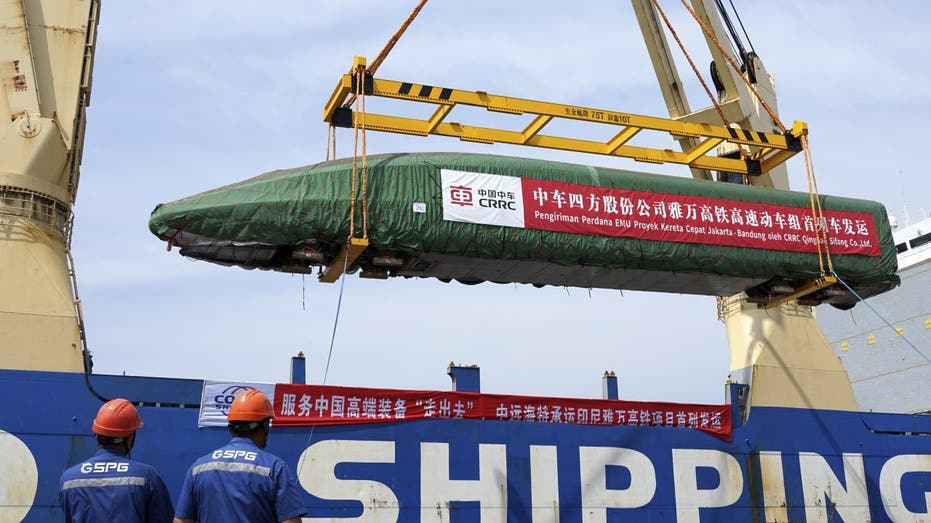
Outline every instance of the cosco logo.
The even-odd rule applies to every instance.
[[[212,457],[215,459],[225,458],[223,459],[243,459],[247,461],[256,461],[257,453],[253,451],[231,450],[230,449],[224,450],[220,449],[213,452]]]
[[[80,468],[81,472],[85,474],[90,473],[124,472],[128,472],[129,464],[125,462],[97,462],[93,463],[83,463]]]
[[[234,385],[228,387],[214,397],[213,399],[217,408],[225,414],[227,414],[231,405],[238,394],[244,391],[255,390],[254,387],[243,385]]]

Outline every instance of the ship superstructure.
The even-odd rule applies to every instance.
[[[928,293],[931,288],[931,217],[893,230],[897,253],[901,285],[893,290],[869,300],[871,307],[859,306],[846,312],[824,308],[818,312],[819,322],[833,348],[843,362],[852,380],[856,397],[861,409],[877,412],[931,413],[931,300]]]

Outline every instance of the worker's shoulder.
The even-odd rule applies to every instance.
[[[274,454],[264,450],[259,450],[258,456],[267,463],[273,463],[282,465],[286,464],[284,460],[278,456]]]
[[[81,467],[90,461],[86,460],[76,464],[68,468],[63,471],[60,477],[60,484],[64,484],[68,480],[82,477]]]
[[[129,464],[130,472],[135,471],[140,474],[159,476],[158,470],[155,466],[139,461],[131,460],[127,460]]]
[[[256,445],[241,438],[234,438],[230,442],[203,455],[196,460],[194,465],[215,461],[254,461],[260,456],[267,454],[256,446]]]

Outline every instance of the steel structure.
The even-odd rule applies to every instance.
[[[807,131],[807,124],[796,120],[791,130],[781,134],[756,131],[700,122],[683,121],[581,106],[539,101],[487,93],[483,91],[471,91],[374,78],[365,68],[366,58],[356,56],[351,73],[343,74],[323,111],[324,121],[341,128],[361,125],[370,130],[425,136],[438,135],[458,138],[464,141],[487,144],[500,143],[547,148],[629,158],[642,162],[657,164],[671,163],[687,165],[694,169],[717,170],[752,175],[770,171],[802,150],[800,139]],[[368,112],[362,116],[347,105],[347,100],[360,90],[358,80],[360,69],[363,76],[361,92],[368,96],[430,104],[436,107],[429,119],[422,119]],[[447,121],[457,106],[479,107],[495,113],[532,116],[531,122],[518,131],[471,125],[455,121]],[[545,127],[558,118],[605,125],[620,129],[605,142],[572,137],[543,134]],[[681,152],[631,145],[630,140],[645,131],[660,131],[676,137],[690,137],[690,145]],[[732,158],[710,154],[724,143],[737,147],[744,146],[752,151],[744,158]]]

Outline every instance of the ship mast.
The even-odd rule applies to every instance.
[[[20,0],[0,3],[0,269],[0,368],[80,372],[86,370],[80,302],[76,298],[73,262],[70,253],[72,209],[77,191],[85,125],[85,112],[89,99],[100,0]]]

